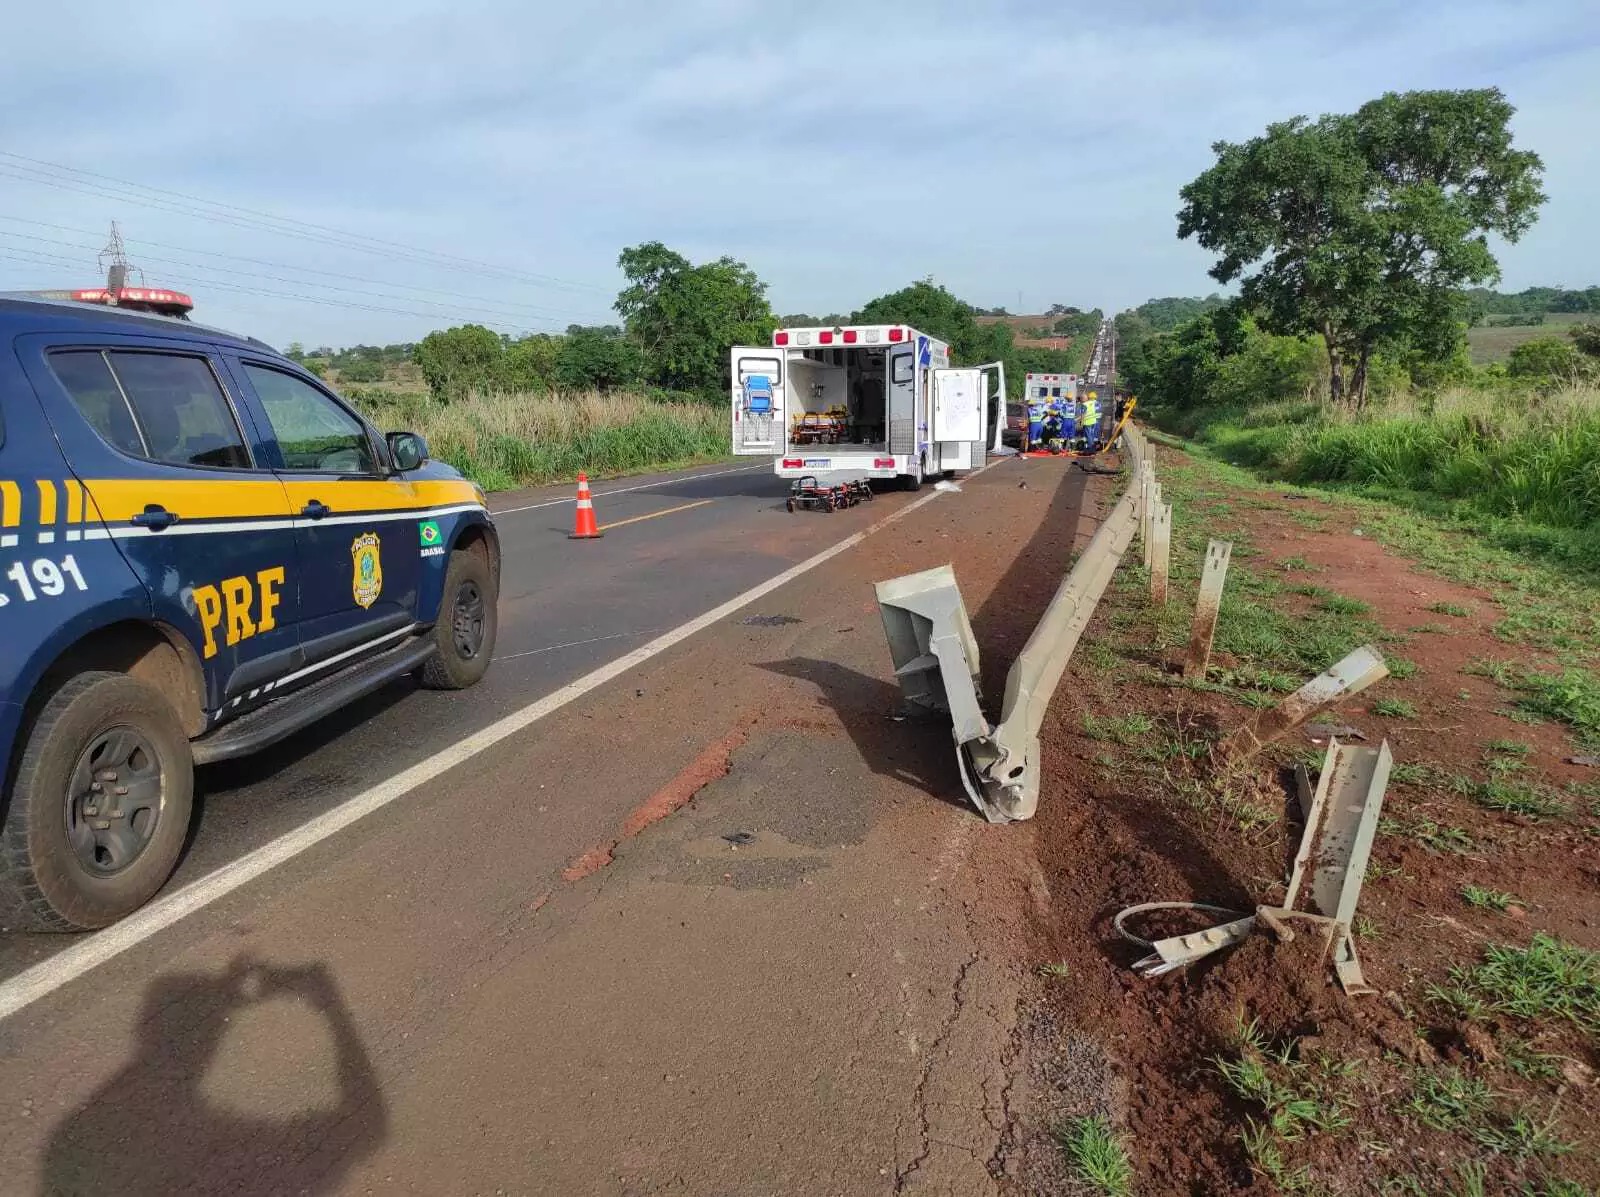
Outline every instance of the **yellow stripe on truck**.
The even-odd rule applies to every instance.
[[[20,525],[21,505],[20,490],[16,482],[9,480],[0,480],[0,527],[15,528]]]
[[[314,499],[334,509],[335,514],[359,511],[392,511],[479,502],[471,483],[463,480],[365,480],[307,479],[284,477],[283,482],[288,491],[291,508],[297,512]]]
[[[55,484],[49,480],[38,479],[37,485],[40,501],[40,512],[39,521],[41,525],[53,525],[57,518],[57,504]]]
[[[421,480],[417,481],[347,480],[334,477],[311,479],[265,477],[259,480],[151,479],[94,479],[84,481],[91,503],[108,523],[125,523],[155,501],[185,519],[224,519],[281,518],[297,514],[314,499],[338,513],[405,511],[457,504],[479,504],[473,485],[465,480]],[[53,519],[54,493],[51,489],[51,509]]]
[[[282,519],[292,514],[282,487],[275,478],[269,476],[259,480],[231,480],[154,478],[142,479],[89,479],[84,483],[105,521],[120,524],[143,512],[148,504],[155,502],[185,519],[270,517]]]

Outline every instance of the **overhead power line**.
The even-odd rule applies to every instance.
[[[441,314],[485,314],[510,318],[525,323],[531,318],[549,321],[569,320],[577,314],[524,309],[520,311],[502,307],[466,305],[403,295],[396,295],[285,276],[254,273],[247,277],[357,296],[356,302],[386,300],[423,304],[440,309]],[[219,267],[186,260],[140,254],[140,261],[182,268],[188,275],[212,288],[220,284],[237,285],[248,282],[236,272],[219,274]],[[71,248],[90,249],[91,245],[0,229],[0,238],[22,239]],[[587,319],[594,314],[584,314]]]
[[[532,315],[551,318],[574,318],[605,321],[615,319],[612,313],[576,312],[561,309],[546,310],[519,303],[459,292],[358,276],[241,255],[201,249],[135,237],[127,240],[131,246],[149,246],[193,254],[203,257],[291,271],[297,274],[317,276],[423,294],[431,294],[524,311]],[[25,225],[94,238],[101,235],[93,231],[22,217],[0,215],[0,221]],[[0,232],[0,235],[24,236]]]
[[[391,258],[401,257],[425,265],[567,289],[606,293],[606,289],[593,284],[459,256],[395,241],[386,240],[250,208],[209,200],[187,193],[151,187],[124,179],[0,150],[0,175],[23,181],[113,199],[220,223]]]
[[[400,315],[435,321],[441,319],[441,313],[419,311],[270,290],[225,283],[209,283],[205,285],[211,290],[265,298],[274,298],[368,312]],[[77,267],[81,265],[77,259],[23,248],[8,246],[0,249],[0,258],[32,265],[40,265]],[[525,332],[527,326],[489,319],[476,321],[487,326],[509,332]]]

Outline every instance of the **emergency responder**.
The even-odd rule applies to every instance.
[[[1096,392],[1089,392],[1082,405],[1082,412],[1080,420],[1080,429],[1086,450],[1092,452],[1098,448],[1100,436],[1100,410]]]
[[[1050,409],[1045,415],[1041,427],[1041,437],[1046,448],[1053,453],[1059,453],[1062,448],[1062,430],[1060,413]]]

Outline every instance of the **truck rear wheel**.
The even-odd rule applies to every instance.
[[[900,478],[901,489],[910,492],[917,492],[922,487],[923,476],[921,459],[919,457],[913,464],[911,474],[903,475]]]
[[[153,897],[171,875],[185,842],[192,808],[193,768],[189,743],[171,706],[157,689],[123,674],[97,671],[74,676],[47,703],[28,733],[0,840],[0,921],[15,930],[62,931],[101,928],[131,913]]]
[[[440,610],[432,632],[437,652],[419,670],[421,684],[429,689],[455,690],[470,687],[482,679],[489,666],[497,634],[497,595],[487,562],[479,552],[457,549],[451,556],[446,574]]]

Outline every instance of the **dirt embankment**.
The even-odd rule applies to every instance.
[[[1118,1108],[1105,1111],[1123,1136],[1140,1194],[1284,1193],[1589,1193],[1600,1183],[1600,1057],[1600,769],[1569,761],[1584,754],[1568,727],[1531,716],[1525,670],[1573,666],[1573,652],[1507,641],[1526,620],[1505,620],[1504,595],[1445,581],[1378,543],[1346,507],[1249,485],[1177,453],[1163,452],[1157,465],[1176,509],[1173,599],[1164,612],[1149,608],[1139,569],[1127,565],[1084,641],[1043,730],[1046,776],[1036,834],[1049,901],[1037,925],[1039,959],[1065,966],[1037,982],[1031,1061],[1042,1126],[1062,1130],[1087,1113],[1070,1080],[1088,1042],[1104,1052],[1120,1082]],[[1296,732],[1245,770],[1223,774],[1212,753],[1219,737],[1350,649],[1374,640],[1391,660],[1394,676],[1332,711],[1326,721],[1355,728],[1371,746],[1387,738],[1397,762],[1357,919],[1357,942],[1374,996],[1347,998],[1330,980],[1319,946],[1304,936],[1282,945],[1262,933],[1189,969],[1146,981],[1129,966],[1146,951],[1118,936],[1111,921],[1122,907],[1153,900],[1205,902],[1244,912],[1283,899],[1286,863],[1301,832],[1291,773],[1296,760],[1316,771],[1327,742]],[[1234,565],[1208,681],[1186,686],[1178,673],[1201,554],[1208,534],[1235,540]],[[1036,1167],[1030,1191],[1088,1192],[1060,1160]],[[1203,924],[1145,923],[1162,935]],[[1033,560],[1042,584],[1060,563]]]

